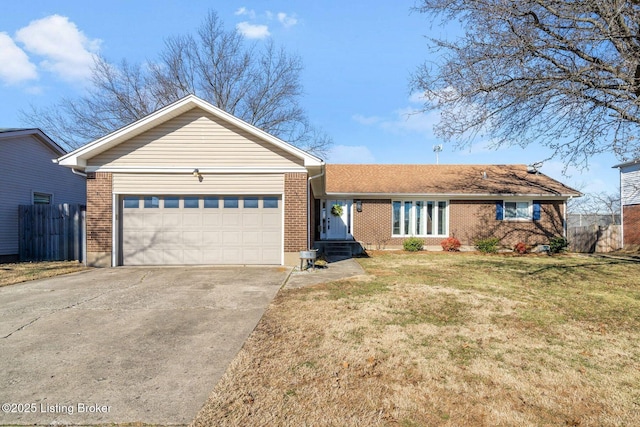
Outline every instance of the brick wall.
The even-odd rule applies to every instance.
[[[459,239],[463,245],[472,245],[477,239],[489,237],[499,237],[503,246],[510,247],[521,241],[530,244],[546,244],[550,238],[563,235],[562,201],[541,201],[541,219],[537,221],[508,221],[495,219],[496,213],[495,201],[467,201],[451,200],[450,205],[450,235]]]
[[[105,173],[97,172],[94,179],[87,179],[87,207],[86,216],[87,238],[87,252],[111,252],[112,248],[112,177],[111,173]]]
[[[286,173],[284,183],[285,187],[284,214],[285,218],[284,223],[284,252],[295,252],[307,249],[307,224],[308,220],[307,211],[307,173]]]
[[[624,240],[623,244],[625,247],[632,246],[634,247],[640,245],[640,205],[627,205],[623,207],[623,228]]]
[[[547,243],[550,237],[563,235],[562,206],[562,201],[545,201],[541,203],[542,214],[540,221],[499,221],[495,219],[495,201],[471,201],[451,200],[449,206],[449,235],[459,239],[463,245],[472,246],[475,239],[487,237],[500,237],[503,245],[510,247],[521,241],[530,244]],[[392,209],[391,200],[384,199],[362,200],[362,213],[354,210],[353,233],[355,239],[374,249],[388,247],[401,246],[404,238],[392,238]],[[439,246],[443,238],[439,237],[424,238],[426,246]],[[640,226],[640,208],[638,218]]]

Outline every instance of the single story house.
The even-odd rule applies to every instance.
[[[543,174],[529,172],[525,166],[381,165],[327,165],[322,160],[262,131],[194,96],[190,95],[142,119],[59,158],[59,164],[87,174],[87,258],[91,264],[101,266],[163,264],[295,264],[299,262],[299,252],[323,241],[357,241],[369,245],[384,241],[388,247],[400,246],[405,236],[423,236],[429,245],[437,245],[444,237],[455,236],[467,245],[480,235],[492,232],[509,245],[521,240],[535,244],[565,233],[566,199],[580,194]]]
[[[629,249],[636,249],[640,248],[640,158],[635,160],[612,166],[620,170],[620,187],[622,238],[624,248]]]
[[[18,206],[37,204],[85,204],[86,196],[86,185],[84,176],[74,174],[71,170],[59,167],[52,161],[67,152],[39,129],[0,128],[0,199],[2,203],[0,207],[0,262],[14,262],[18,260],[19,248],[19,229]]]

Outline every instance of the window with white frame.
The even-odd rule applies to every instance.
[[[508,201],[505,200],[496,202],[496,220],[513,220],[530,221],[532,220],[537,221],[541,219],[541,205],[540,201],[528,200],[512,200]]]
[[[448,203],[444,201],[420,200],[394,200],[392,203],[392,234],[395,236],[446,236],[448,232]]]

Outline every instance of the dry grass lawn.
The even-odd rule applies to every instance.
[[[368,275],[302,289],[281,291],[258,326],[211,395],[192,426],[264,426],[281,425],[304,426],[586,426],[640,426],[640,263],[578,256],[485,256],[474,254],[421,253],[417,255],[387,253],[360,260]]]
[[[4,286],[27,281],[55,276],[83,270],[87,268],[82,264],[76,261],[59,261],[55,262],[26,262],[20,263],[0,264],[0,286]]]

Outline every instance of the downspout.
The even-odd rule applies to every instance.
[[[71,168],[71,170],[73,174],[81,176],[86,178],[87,176],[87,174],[83,172],[79,171],[74,168]]]
[[[325,174],[324,167],[320,174],[308,178],[307,189],[307,205],[309,210],[309,197],[311,193],[311,180],[321,177]],[[307,249],[311,250],[311,216],[309,211],[307,217],[308,222],[307,231]],[[313,208],[315,210],[315,202]]]

